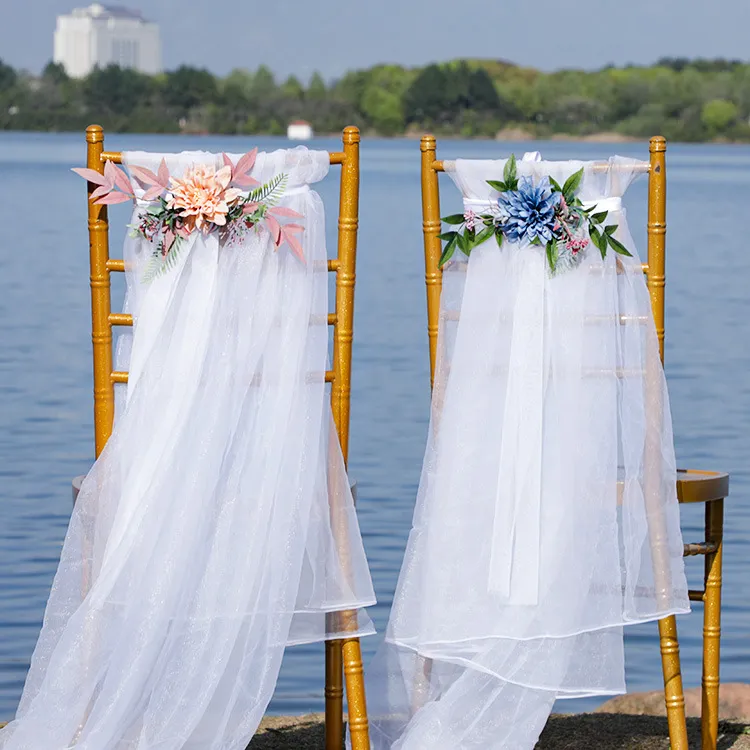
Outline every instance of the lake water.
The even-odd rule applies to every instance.
[[[91,357],[85,192],[83,182],[68,169],[85,161],[84,135],[0,133],[0,452],[2,519],[0,526],[0,720],[9,719],[14,712],[37,635],[71,508],[70,478],[87,471],[93,456]],[[750,502],[750,251],[744,225],[750,192],[750,146],[673,146],[668,153],[667,369],[679,466],[731,471],[731,496],[727,504],[722,659],[724,681],[750,681]],[[429,389],[419,183],[419,147],[417,141],[371,140],[362,145],[362,183],[350,455],[351,473],[359,482],[359,516],[379,601],[372,614],[381,632],[385,624],[411,520],[427,429]],[[323,648],[318,646],[289,649],[271,711],[286,713],[308,712],[322,708]],[[446,141],[440,146],[444,157],[494,158],[537,148],[548,159],[605,158],[613,152],[647,159],[646,144],[623,145],[555,143],[522,144]],[[111,136],[106,146],[157,151],[270,149],[288,145],[284,139],[211,137]],[[656,624],[629,628],[626,646],[629,691],[657,689],[661,678]],[[694,613],[678,619],[685,684],[700,685],[702,606],[696,604]],[[631,228],[644,253],[646,179],[633,184],[626,198]],[[329,209],[329,244],[334,247],[337,169],[318,187]],[[682,509],[685,541],[702,540],[702,507]],[[117,255],[128,209],[114,210],[113,256]],[[445,212],[459,209],[459,196],[446,178],[443,191]],[[687,561],[691,586],[700,584],[702,557]],[[561,710],[591,709],[596,700],[563,703]],[[320,139],[312,147],[336,150],[337,141]],[[367,663],[378,641],[373,638],[364,642]]]

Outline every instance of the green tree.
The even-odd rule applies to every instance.
[[[176,70],[166,74],[162,95],[166,104],[175,110],[181,116],[186,116],[192,108],[211,103],[217,99],[217,82],[213,75],[207,70],[183,65]]]
[[[15,69],[0,60],[0,92],[9,90],[16,84],[18,77]]]
[[[717,135],[725,131],[738,120],[739,112],[738,108],[733,102],[722,99],[714,99],[704,104],[701,113],[701,120],[704,125],[712,135]]]
[[[251,72],[243,69],[234,69],[230,73],[221,83],[221,92],[226,97],[239,98],[243,100],[249,100],[252,95],[255,77]]]
[[[375,86],[370,86],[366,91],[362,101],[362,111],[369,123],[382,135],[394,135],[403,131],[404,121],[400,97],[382,88]]]
[[[55,63],[50,60],[45,67],[42,73],[42,80],[53,85],[59,86],[68,83],[70,79],[63,65],[59,63]]]
[[[265,66],[261,65],[257,70],[255,74],[251,93],[254,100],[266,99],[277,94],[277,86],[272,72]]]
[[[92,113],[104,112],[119,115],[127,115],[148,98],[153,88],[152,79],[134,70],[120,67],[116,65],[110,65],[102,69],[96,67],[86,79],[83,84],[85,103]]]
[[[449,79],[444,70],[433,63],[422,70],[406,92],[404,99],[404,115],[406,123],[431,121],[435,122],[443,119],[450,106],[450,98],[448,94]]]
[[[283,95],[298,100],[302,100],[304,96],[304,88],[298,79],[294,76],[290,76],[282,85],[280,90]]]
[[[306,93],[307,98],[313,100],[322,100],[326,98],[328,91],[325,83],[321,75],[317,71],[312,74]]]

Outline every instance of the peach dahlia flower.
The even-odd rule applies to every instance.
[[[226,215],[234,202],[242,196],[242,190],[228,187],[232,178],[232,169],[226,165],[217,171],[214,166],[197,164],[188,168],[181,179],[171,177],[168,201],[168,208],[178,210],[187,227],[207,232],[214,228],[210,225],[222,226],[226,225]]]

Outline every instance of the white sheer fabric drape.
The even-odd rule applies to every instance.
[[[146,285],[141,279],[152,246],[142,240],[128,239],[125,247],[128,287],[126,308],[135,316],[134,334],[118,347],[117,367],[131,371],[128,387],[118,394],[118,413],[112,438],[84,482],[75,508],[16,721],[0,733],[2,750],[244,750],[271,699],[285,645],[342,636],[325,630],[326,612],[369,606],[375,601],[338,441],[333,429],[326,385],[328,298],[323,203],[308,186],[328,173],[328,154],[300,148],[258,155],[252,175],[263,183],[280,172],[289,176],[282,204],[302,214],[304,264],[286,247],[275,250],[268,232],[251,233],[237,246],[220,247],[216,235],[192,234],[173,268]],[[221,164],[221,156],[202,153],[165,155],[173,176],[195,163]],[[163,155],[129,152],[124,162],[156,170]],[[370,621],[363,613],[353,635],[372,633]]]
[[[635,174],[636,162],[616,157],[603,170],[590,163],[519,161],[518,175],[552,176],[560,183],[583,166],[586,172],[578,196],[610,212],[606,222],[619,224],[616,236],[633,252],[632,258],[608,254],[605,260],[592,244],[578,267],[549,276],[543,247],[488,241],[444,271],[438,355],[430,430],[414,519],[384,645],[368,674],[374,750],[532,749],[556,699],[624,692],[623,626],[689,610],[675,483],[676,474],[669,404],[647,289],[620,199]],[[504,161],[459,161],[445,164],[469,207],[478,213],[489,207],[494,192],[485,181],[502,179]]]

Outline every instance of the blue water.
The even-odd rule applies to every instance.
[[[38,632],[71,507],[70,479],[86,471],[93,458],[92,396],[85,186],[68,168],[83,164],[85,149],[82,135],[0,133],[0,489],[0,721],[13,715]],[[731,471],[732,487],[727,509],[722,652],[722,674],[725,681],[750,681],[750,502],[750,251],[744,223],[750,191],[750,146],[673,146],[668,155],[667,365],[679,465]],[[427,429],[429,389],[419,185],[418,142],[374,140],[363,143],[360,246],[356,308],[350,466],[359,486],[359,515],[379,602],[372,612],[379,630],[385,624],[411,519]],[[318,710],[322,707],[323,648],[317,645],[289,650],[271,711],[288,713]],[[559,143],[521,144],[444,141],[444,156],[491,158],[538,148],[546,158],[602,158],[613,152],[645,159],[645,144],[608,145]],[[287,145],[284,139],[208,137],[111,136],[107,147],[171,151],[194,149],[238,151]],[[659,688],[660,668],[655,623],[628,629],[626,643],[628,686],[634,691]],[[700,684],[702,608],[697,604],[694,613],[679,620],[684,675],[688,687]],[[645,247],[645,181],[633,184],[626,199],[631,227],[641,248]],[[319,186],[328,207],[329,243],[334,245],[337,171]],[[685,508],[682,517],[686,541],[702,540],[702,508]],[[113,256],[124,233],[125,209],[113,211]],[[445,211],[459,208],[458,196],[446,178],[443,191]],[[702,558],[687,562],[692,585],[700,584]],[[562,710],[591,708],[596,700],[563,703]],[[318,140],[313,147],[336,149],[336,140]],[[377,638],[365,641],[365,660],[373,654]]]

